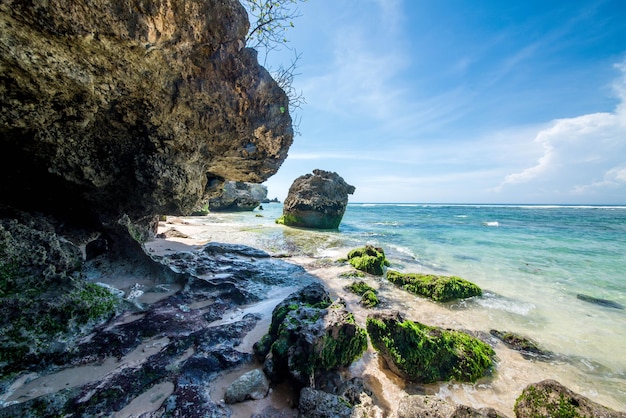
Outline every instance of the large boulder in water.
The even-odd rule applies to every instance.
[[[348,201],[348,195],[354,193],[355,187],[346,183],[337,173],[316,169],[312,174],[308,174],[298,177],[293,183],[284,202],[282,217],[278,219],[277,223],[292,226],[321,229],[337,229],[345,212]]]
[[[226,181],[220,195],[209,200],[209,210],[215,212],[228,212],[251,211],[258,207],[263,200],[267,198],[267,187],[261,184],[257,184],[245,182]]]

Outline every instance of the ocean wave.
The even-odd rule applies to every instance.
[[[487,221],[482,223],[483,226],[494,227],[499,227],[500,225],[501,224],[497,221]]]
[[[519,315],[526,316],[533,310],[535,309],[535,305],[517,300],[507,298],[488,292],[484,292],[482,297],[473,299],[476,303],[485,308],[490,309],[499,310]]]

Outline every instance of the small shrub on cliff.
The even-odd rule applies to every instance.
[[[384,267],[390,265],[385,256],[383,249],[367,245],[367,246],[355,249],[349,252],[347,257],[350,264],[355,268],[370,274],[381,276],[384,274]]]
[[[446,302],[457,299],[462,299],[482,295],[482,290],[476,285],[464,279],[454,276],[444,276],[414,273],[401,273],[390,269],[387,273],[387,279],[396,285],[412,293],[422,296],[428,297],[439,302]]]
[[[401,376],[409,380],[420,383],[430,383],[438,381],[447,381],[452,379],[463,382],[467,381],[474,382],[483,375],[492,366],[495,353],[489,345],[463,332],[428,326],[420,323],[402,319],[400,315],[392,316],[388,315],[370,315],[367,319],[367,329],[373,346],[385,360],[391,369]]]

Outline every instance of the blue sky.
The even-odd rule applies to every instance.
[[[626,204],[626,1],[403,0],[310,0],[297,6],[301,14],[287,33],[288,45],[301,54],[293,85],[303,93],[307,103],[294,113],[300,118],[299,132],[280,171],[266,182],[269,197],[285,198],[292,180],[317,168],[336,172],[357,189],[350,202],[513,203]],[[266,67],[276,68],[279,63],[288,64],[292,53],[286,50],[270,54]]]

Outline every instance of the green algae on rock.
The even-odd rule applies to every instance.
[[[475,296],[482,296],[482,291],[480,287],[466,280],[456,276],[446,276],[415,273],[401,273],[390,269],[387,273],[387,279],[396,285],[408,291],[417,295],[428,297],[438,302],[446,302],[458,299],[463,299]]]
[[[545,380],[540,382],[528,385],[517,399],[514,408],[515,413],[517,418],[551,417],[560,418],[593,418],[597,417],[614,418],[622,418],[626,417],[626,413],[612,410],[572,391],[558,382],[553,380]]]
[[[301,386],[308,386],[311,380],[317,375],[336,368],[349,365],[363,354],[367,347],[366,331],[357,325],[352,314],[345,309],[345,303],[341,300],[332,302],[328,294],[320,283],[314,283],[289,296],[274,309],[268,334],[253,346],[256,358],[264,362],[264,370],[273,381],[281,381],[288,377]]]
[[[369,244],[364,247],[357,248],[349,252],[347,257],[350,264],[357,269],[373,275],[382,276],[384,273],[384,267],[390,265],[389,261],[386,259],[384,251],[382,248],[374,247]]]
[[[346,290],[361,296],[361,304],[369,308],[377,306],[379,302],[376,292],[376,290],[364,282],[359,280],[358,282],[354,282],[348,286],[346,286]]]
[[[433,327],[405,319],[396,311],[371,313],[367,319],[367,330],[372,344],[393,372],[408,380],[420,383],[454,380],[461,382],[474,382],[485,374],[492,366],[495,353],[491,346],[461,331]]]
[[[53,225],[45,218],[21,214],[21,220],[10,220],[0,219],[0,372],[18,369],[27,356],[35,356],[41,353],[62,350],[72,339],[82,335],[90,325],[109,319],[115,312],[121,300],[107,289],[87,281],[81,275],[81,253],[79,248],[56,234]]]

